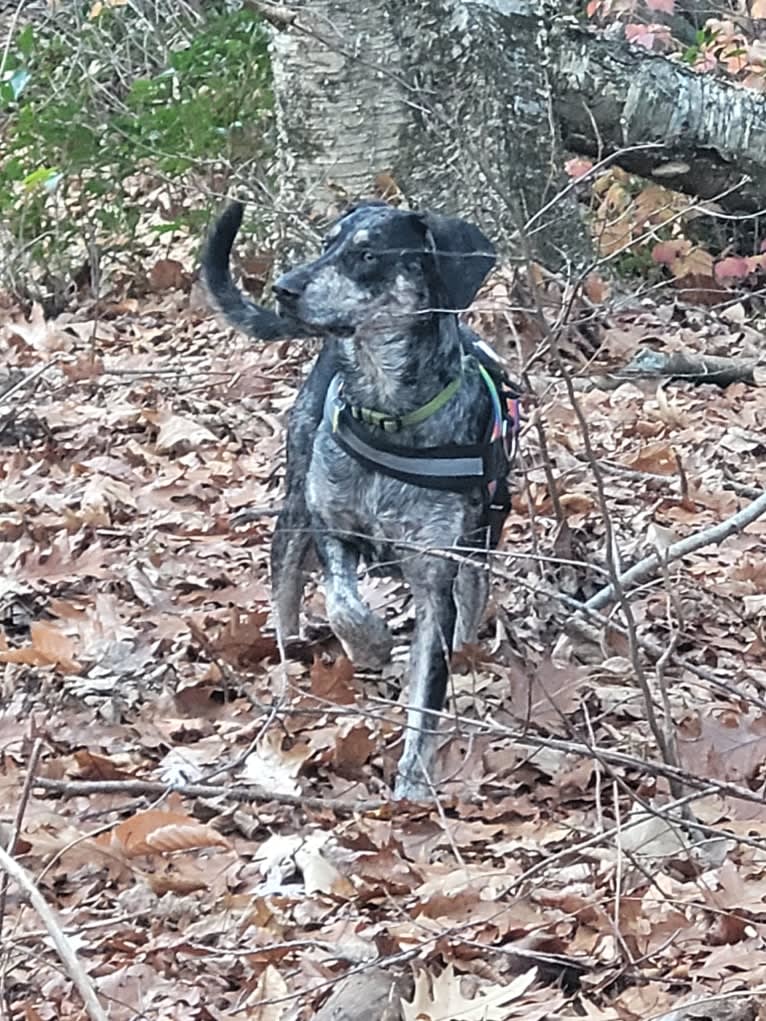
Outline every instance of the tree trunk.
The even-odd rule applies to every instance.
[[[541,0],[460,3],[453,0],[391,0],[385,7],[360,5],[357,0],[306,0],[292,7],[299,14],[287,31],[274,33],[273,58],[282,177],[280,197],[282,208],[324,213],[340,199],[364,197],[393,179],[412,205],[464,216],[480,224],[506,251],[520,254],[519,232],[531,215],[543,208],[563,185],[560,137],[551,113]],[[584,265],[591,251],[573,196],[526,232],[531,254],[552,266],[565,260]]]
[[[547,209],[562,184],[562,141],[572,151],[601,158],[611,156],[627,170],[654,178],[667,187],[717,201],[726,213],[753,213],[766,207],[766,105],[762,96],[637,47],[588,31],[547,0],[393,0],[375,7],[352,0],[296,0],[287,30],[274,33],[274,70],[283,170],[282,209],[325,213],[341,199],[368,196],[392,175],[412,204],[464,215],[480,223],[508,254],[520,255],[519,226],[532,221],[525,233],[534,256],[551,266],[587,264],[589,248],[571,193]]]
[[[404,76],[411,85],[410,120],[395,167],[397,178],[417,204],[461,214],[480,224],[509,253],[524,256],[519,237],[522,231],[534,257],[554,267],[569,261],[580,268],[590,260],[590,248],[573,194],[525,229],[525,225],[565,186],[560,135],[552,114],[552,99],[548,85],[548,40],[543,0],[451,2],[447,0],[389,0]]]
[[[390,173],[399,151],[399,139],[407,118],[401,89],[395,78],[400,69],[400,56],[396,48],[385,7],[359,4],[358,0],[301,0],[291,7],[300,15],[293,27],[272,32],[272,53],[280,168],[280,200],[283,208],[315,214],[333,215],[346,201],[371,194],[377,174]]]

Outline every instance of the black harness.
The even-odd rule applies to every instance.
[[[429,489],[464,493],[481,485],[492,547],[498,543],[503,522],[510,508],[508,474],[516,453],[520,427],[519,394],[494,353],[482,340],[465,343],[464,359],[476,362],[491,398],[493,411],[481,443],[473,444],[444,444],[432,447],[418,448],[395,445],[386,440],[386,432],[398,431],[403,421],[349,405],[343,398],[341,378],[336,374],[330,382],[324,406],[324,420],[338,445],[365,467],[406,483]],[[458,389],[451,383],[450,396]]]

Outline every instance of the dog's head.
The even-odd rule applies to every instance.
[[[324,251],[317,260],[283,274],[273,287],[283,312],[300,320],[315,331],[350,335],[361,327],[388,329],[400,323],[404,328],[416,317],[430,310],[460,310],[468,307],[496,259],[492,244],[478,228],[460,219],[399,210],[382,203],[369,203],[355,207],[332,224],[325,237]]]

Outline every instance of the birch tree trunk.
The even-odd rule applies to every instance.
[[[541,210],[563,184],[560,136],[552,115],[552,99],[548,85],[546,25],[542,0],[390,0],[385,6],[369,6],[353,0],[304,0],[294,7],[299,16],[289,30],[274,34],[273,62],[282,171],[281,206],[323,213],[338,200],[369,196],[380,181],[393,177],[411,205],[464,216],[478,223],[508,252],[520,253],[519,232],[531,216]],[[589,244],[573,197],[536,222],[528,235],[531,254],[550,265],[583,264],[589,258]]]
[[[728,213],[752,214],[766,207],[766,102],[759,94],[585,28],[553,0],[392,0],[374,7],[360,0],[297,0],[288,10],[297,12],[286,31],[274,33],[274,69],[283,176],[282,208],[313,212],[335,211],[338,201],[371,195],[377,177],[392,175],[411,204],[464,215],[481,224],[509,255],[520,255],[528,243],[534,256],[549,265],[582,267],[589,259],[589,248],[572,193],[549,207],[551,199],[562,187],[562,139],[568,150],[599,158],[610,156],[627,170],[658,179],[664,186],[716,201]]]
[[[392,171],[407,118],[401,88],[395,79],[400,70],[400,56],[394,42],[386,6],[365,5],[356,0],[301,0],[293,6],[300,16],[295,26],[272,32],[272,57],[280,170],[280,196],[282,208],[317,214],[334,214],[343,203],[372,193],[375,175]]]

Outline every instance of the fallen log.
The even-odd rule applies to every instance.
[[[645,349],[638,352],[629,363],[614,374],[615,379],[625,380],[633,378],[660,378],[681,379],[698,385],[713,384],[722,387],[738,382],[761,386],[766,383],[766,365],[761,365],[757,360],[703,355],[681,351],[666,353]]]

